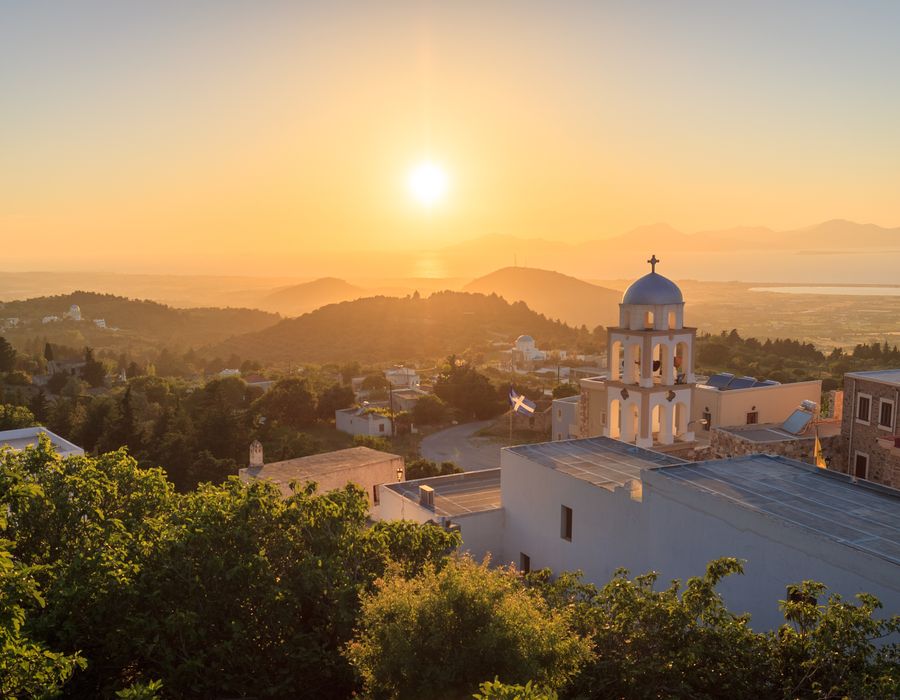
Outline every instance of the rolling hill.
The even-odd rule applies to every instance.
[[[43,297],[0,303],[0,318],[18,317],[20,324],[3,332],[11,341],[39,336],[53,342],[77,347],[87,344],[97,348],[120,348],[127,344],[143,344],[159,347],[187,348],[216,343],[239,332],[258,331],[279,322],[279,315],[254,309],[216,308],[176,309],[153,301],[137,300],[106,294],[77,291],[70,294]],[[46,316],[63,316],[74,303],[80,307],[83,320],[79,322],[66,320],[44,324],[41,319]],[[93,323],[93,319],[103,319],[108,327],[102,330]]]
[[[329,305],[295,319],[286,319],[267,329],[234,337],[207,350],[208,354],[226,356],[235,353],[242,357],[267,362],[303,362],[320,363],[353,361],[368,362],[432,361],[472,348],[487,348],[493,339],[509,342],[519,334],[526,333],[533,335],[543,347],[573,347],[579,337],[578,331],[564,324],[547,319],[520,302],[511,304],[498,296],[456,292],[438,292],[425,299],[415,296],[400,298],[379,296]]]
[[[325,277],[309,282],[293,285],[275,290],[259,301],[258,308],[279,313],[286,316],[298,316],[326,305],[356,299],[365,295],[365,290],[340,279],[329,277]]]
[[[606,326],[613,325],[618,321],[618,305],[621,300],[621,292],[596,285],[554,271],[520,267],[507,267],[477,279],[465,286],[465,291],[486,294],[494,293],[511,302],[522,301],[537,312],[575,326],[586,325],[590,329],[600,325]]]

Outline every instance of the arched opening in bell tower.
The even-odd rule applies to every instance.
[[[621,403],[618,399],[614,399],[609,403],[607,432],[609,437],[617,439],[621,437]]]
[[[676,379],[675,383],[680,384],[685,383],[691,366],[690,347],[686,341],[677,342],[674,361]]]

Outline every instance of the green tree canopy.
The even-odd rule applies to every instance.
[[[437,396],[430,394],[418,399],[412,409],[412,419],[415,424],[420,425],[431,425],[443,423],[447,418],[447,407],[443,400]]]
[[[17,354],[15,350],[9,342],[4,337],[0,336],[0,372],[8,372],[15,369]]]
[[[358,633],[348,648],[348,655],[363,678],[366,690],[373,698],[461,698],[472,694],[484,679],[499,676],[510,682],[524,683],[533,678],[553,689],[564,686],[590,656],[590,644],[572,630],[567,611],[553,609],[535,593],[525,588],[514,569],[492,568],[465,556],[449,560],[443,568],[428,564],[417,578],[409,579],[393,571],[377,583],[375,592],[364,595]]]
[[[33,414],[28,408],[21,406],[9,404],[4,404],[0,406],[0,430],[11,430],[35,426],[37,423]]]

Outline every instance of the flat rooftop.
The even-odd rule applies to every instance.
[[[722,426],[715,429],[754,443],[764,443],[783,442],[799,440],[814,440],[816,436],[812,423],[802,434],[793,434],[781,428],[781,424],[757,424],[742,426]],[[840,422],[818,423],[819,438],[829,437],[839,434],[841,427]]]
[[[655,469],[654,473],[689,485],[698,490],[727,500],[743,508],[773,517],[787,524],[812,532],[900,565],[900,491],[868,482],[855,482],[847,475],[822,469],[780,456],[764,455],[750,455],[742,457],[693,463]]]
[[[685,463],[681,459],[606,437],[596,437],[516,446],[504,448],[501,453],[507,450],[544,466],[567,474],[608,490],[613,490],[632,480],[639,480],[644,469],[655,467],[679,465]]]
[[[0,431],[0,449],[7,447],[15,451],[20,451],[37,444],[41,434],[46,435],[55,449],[61,456],[84,455],[84,450],[80,447],[59,436],[43,427],[31,427],[4,431]]]
[[[292,481],[313,480],[317,477],[348,469],[357,468],[392,460],[401,460],[400,456],[361,446],[266,464],[261,467],[249,467],[239,470],[242,476],[262,478],[281,483],[288,483]]]
[[[451,517],[501,508],[501,469],[496,468],[450,475],[433,477],[403,482],[385,483],[385,487],[416,503],[419,503],[419,485],[427,485],[434,489],[434,515]]]
[[[900,386],[900,369],[892,369],[888,370],[882,370],[864,371],[847,373],[845,376],[872,381],[876,381],[893,385]]]

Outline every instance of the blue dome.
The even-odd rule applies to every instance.
[[[521,335],[516,339],[515,343],[525,342],[534,342],[533,338],[529,335]]]
[[[622,300],[622,304],[637,305],[667,305],[684,303],[682,292],[676,284],[667,278],[655,272],[651,272],[632,283],[625,292]]]

